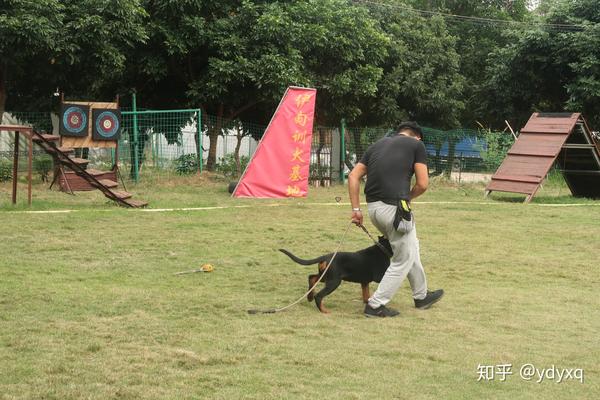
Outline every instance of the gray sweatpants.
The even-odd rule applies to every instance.
[[[402,221],[397,231],[392,225],[397,207],[378,201],[368,203],[368,211],[370,219],[375,226],[390,242],[393,252],[390,265],[378,287],[369,300],[369,305],[374,308],[387,304],[399,289],[405,277],[408,277],[412,290],[414,299],[422,299],[426,297],[427,291],[427,283],[425,273],[420,258],[419,242],[417,238],[414,216],[410,222]]]

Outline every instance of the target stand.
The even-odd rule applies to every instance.
[[[87,168],[87,172],[98,180],[104,182],[111,187],[117,186],[119,181],[124,185],[118,166],[118,142],[121,131],[121,115],[117,98],[114,102],[64,101],[64,95],[61,95],[61,111],[59,123],[60,147],[76,153],[78,157],[83,154],[82,158],[76,158],[85,169],[87,164],[86,154],[91,148],[114,149],[114,162],[110,171],[103,171]],[[88,191],[98,189],[72,170],[65,170],[64,165],[60,163],[55,163],[54,178],[50,187],[57,182],[61,190],[73,194],[74,191]]]

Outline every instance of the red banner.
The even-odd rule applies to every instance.
[[[233,194],[234,197],[274,198],[291,197],[306,197],[308,189],[308,181],[311,151],[312,132],[314,116],[316,89],[293,87],[288,87],[251,160]]]

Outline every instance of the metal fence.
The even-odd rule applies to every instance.
[[[315,186],[329,186],[332,182],[336,181],[339,174],[338,172],[341,166],[339,157],[341,150],[339,136],[339,131],[337,128],[325,127],[316,127],[313,132],[311,150],[311,157],[309,173],[309,183]]]
[[[122,112],[122,130],[118,151],[90,149],[87,156],[91,161],[90,166],[100,169],[113,163],[118,156],[122,172],[134,180],[144,179],[146,174],[161,173],[183,174],[203,171],[208,160],[211,138],[217,141],[214,151],[214,169],[218,172],[234,177],[242,172],[254,152],[266,126],[240,121],[219,120],[214,116],[202,115],[198,109],[183,110],[139,110]],[[488,174],[496,170],[514,139],[510,133],[494,132],[470,129],[460,129],[445,131],[425,127],[424,131],[430,171],[431,175],[442,175],[448,178],[468,180],[469,175]],[[312,184],[326,186],[343,178],[362,155],[368,146],[389,133],[390,129],[383,127],[347,127],[342,124],[338,127],[315,127],[313,134],[310,175],[309,179]],[[58,117],[49,113],[31,112],[26,113],[12,112],[4,115],[4,123],[33,125],[36,129],[57,133]],[[0,144],[0,158],[11,158],[10,141],[4,139]],[[35,151],[35,157],[44,157],[41,152]],[[236,152],[239,156],[239,163],[235,158]]]
[[[129,168],[129,176],[135,181],[139,181],[141,171],[145,168],[163,170],[179,168],[181,172],[182,164],[190,172],[202,172],[203,168],[201,124],[201,113],[199,109],[188,109],[186,110],[156,110],[126,111],[122,112],[122,126],[121,137],[119,141],[119,157],[122,166]]]
[[[423,127],[424,135],[424,143],[427,150],[429,171],[432,176],[440,175],[457,180],[473,178],[484,178],[496,170],[504,158],[514,139],[510,132],[497,132],[464,128],[444,131],[431,128]],[[345,134],[346,168],[350,168],[361,158],[368,146],[383,137],[393,132],[390,128],[364,127],[344,127]]]
[[[35,125],[37,129],[44,130],[52,129],[52,121],[50,113],[44,113],[35,112],[31,113],[6,113],[0,116],[0,123],[3,125],[11,125],[30,124]],[[14,149],[14,132],[0,134],[0,182],[8,181],[12,180]],[[52,159],[42,150],[34,146],[33,153],[33,178],[46,182],[51,179],[52,163]],[[20,135],[19,144],[19,158],[17,172],[18,174],[27,170],[28,166],[28,159],[27,140],[24,135]]]

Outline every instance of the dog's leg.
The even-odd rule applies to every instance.
[[[310,290],[315,284],[319,278],[319,274],[313,274],[308,276],[308,287],[310,291],[307,296],[307,299],[309,302],[313,301],[314,297],[314,289],[312,290]]]
[[[329,264],[325,261],[323,261],[318,264],[318,274],[321,275],[327,267],[327,264]]]
[[[326,313],[330,312],[322,305],[323,298],[333,292],[341,283],[341,278],[337,277],[329,278],[325,283],[325,287],[315,295],[314,299],[317,307],[321,312]]]
[[[369,283],[361,283],[362,293],[362,298],[365,305],[370,297]]]
[[[309,289],[313,287],[320,278],[327,266],[327,262],[323,261],[318,264],[318,274],[309,275],[308,280]],[[310,302],[313,301],[314,297],[314,290],[315,289],[311,290],[307,296],[307,300]]]

